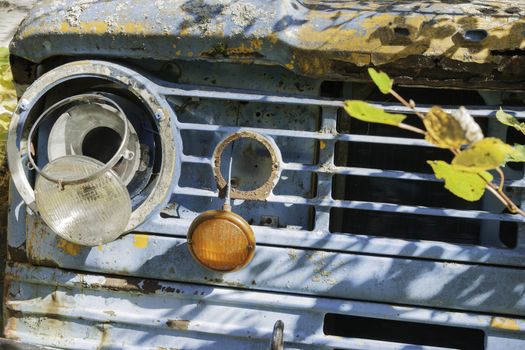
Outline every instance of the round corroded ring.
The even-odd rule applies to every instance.
[[[213,154],[213,170],[216,181],[220,190],[224,190],[227,186],[227,182],[221,172],[221,162],[222,155],[227,146],[234,141],[242,138],[246,138],[257,141],[265,147],[269,153],[271,158],[271,172],[267,180],[259,187],[253,190],[247,191],[241,191],[231,187],[231,198],[236,199],[259,200],[265,200],[276,185],[280,175],[281,169],[281,155],[277,146],[273,140],[253,131],[241,130],[230,135],[220,142],[216,147]]]

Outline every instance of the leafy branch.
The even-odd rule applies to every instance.
[[[438,106],[434,106],[425,114],[418,111],[413,100],[407,100],[397,93],[393,88],[394,81],[385,73],[369,68],[369,75],[382,93],[391,95],[406,107],[411,109],[422,122],[424,129],[403,123],[407,116],[402,114],[393,114],[362,101],[352,100],[345,101],[344,108],[349,115],[355,118],[366,122],[387,124],[422,135],[426,141],[437,147],[448,149],[455,155],[450,164],[441,160],[432,160],[426,161],[432,168],[436,177],[445,181],[445,188],[455,195],[468,201],[477,201],[483,196],[486,190],[490,192],[513,213],[525,216],[525,211],[521,210],[507,195],[504,191],[505,176],[501,168],[508,162],[525,162],[525,146],[519,145],[511,146],[497,138],[484,136],[480,127],[465,108],[461,107],[452,113],[448,113]],[[520,123],[512,116],[500,109],[496,115],[499,121],[525,133],[525,123]],[[495,184],[493,175],[489,171],[497,171],[499,178],[499,183]]]

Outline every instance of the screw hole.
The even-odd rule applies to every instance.
[[[488,34],[486,30],[467,30],[464,34],[464,39],[468,41],[475,42],[480,42],[487,38]]]
[[[409,36],[410,34],[410,33],[409,29],[401,27],[397,27],[393,29],[395,30],[394,31],[395,35],[400,36]]]

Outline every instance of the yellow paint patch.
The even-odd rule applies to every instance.
[[[326,148],[326,142],[325,142],[321,140],[320,143],[320,149],[322,150]]]
[[[353,53],[350,55],[350,59],[358,65],[360,66],[369,65],[371,62],[371,55],[368,53]]]
[[[141,249],[145,249],[148,245],[148,235],[136,234],[135,233],[133,243],[134,247]]]
[[[69,242],[61,238],[60,237],[57,246],[60,250],[61,249],[68,254],[72,256],[76,256],[79,254],[83,247],[77,244]]]
[[[276,44],[277,43],[279,39],[277,35],[275,33],[271,33],[268,37],[268,38],[272,44]]]
[[[146,32],[145,28],[143,24],[139,23],[129,22],[131,23],[126,23],[121,26],[122,31],[127,34],[145,34]]]
[[[260,39],[254,39],[250,41],[250,46],[256,50],[260,50],[262,47],[262,40]]]
[[[514,319],[502,317],[493,317],[491,323],[491,327],[501,329],[515,331],[519,331],[520,329],[518,324],[516,320]]]
[[[100,251],[104,250],[103,249],[103,247],[104,246],[101,245],[97,246],[97,249]]]

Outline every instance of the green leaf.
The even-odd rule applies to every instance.
[[[368,72],[371,78],[376,85],[383,94],[387,94],[391,91],[393,84],[393,79],[392,79],[385,73],[381,71],[377,71],[373,68],[368,68]]]
[[[510,126],[523,133],[525,133],[525,123],[521,123],[513,116],[503,111],[501,107],[500,108],[496,113],[496,116],[499,121],[503,124]]]
[[[477,201],[483,196],[485,189],[486,181],[490,182],[493,178],[491,174],[487,172],[474,173],[461,171],[456,169],[451,165],[443,161],[426,161],[432,168],[436,177],[445,181],[445,188],[457,196],[468,201]]]
[[[356,100],[348,100],[344,102],[344,108],[347,113],[351,116],[355,118],[366,122],[386,124],[390,125],[397,126],[407,117],[401,114],[393,114],[385,112],[383,109],[373,106],[365,102]]]
[[[508,155],[507,158],[506,162],[525,162],[525,145],[514,144],[513,149],[514,147],[514,152]]]
[[[477,173],[483,171],[497,168],[499,166],[503,165],[509,156],[514,156],[519,157],[517,151],[511,146],[496,138],[488,137],[490,138],[485,138],[473,144],[468,148],[456,155],[452,161],[452,166],[458,170]]]
[[[426,139],[428,142],[441,148],[452,148],[456,149],[461,147],[462,145],[469,144],[470,142],[467,136],[467,132],[456,118],[452,115],[443,111],[439,106],[434,106],[425,116],[423,122],[428,132]]]

